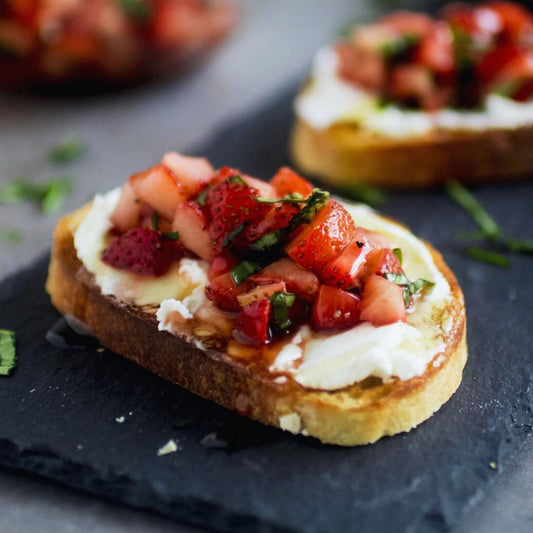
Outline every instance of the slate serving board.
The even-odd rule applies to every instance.
[[[164,381],[113,353],[98,350],[97,343],[74,336],[65,340],[75,345],[61,349],[44,338],[59,318],[43,290],[48,257],[0,284],[0,325],[16,331],[20,365],[11,377],[0,379],[0,463],[46,476],[65,484],[130,505],[152,509],[174,519],[220,531],[343,531],[357,529],[375,531],[443,531],[453,526],[484,493],[532,430],[533,380],[533,290],[531,256],[512,256],[508,271],[467,258],[464,241],[455,236],[458,230],[474,228],[467,216],[440,191],[414,193],[393,193],[381,210],[399,219],[441,250],[463,286],[467,303],[469,358],[461,388],[439,412],[415,430],[365,447],[349,449],[323,445],[312,439],[298,437],[252,422]],[[277,167],[287,163],[286,146],[294,87],[279,95],[255,115],[228,125],[195,153],[206,153],[216,165],[231,164],[268,180]],[[533,184],[476,188],[476,195],[514,237],[531,238],[529,219],[533,206]],[[178,442],[178,452],[160,457],[155,452],[171,438]]]

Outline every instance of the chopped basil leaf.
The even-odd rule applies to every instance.
[[[205,206],[206,202],[207,195],[212,186],[208,186],[210,187],[206,187],[203,191],[198,194],[194,200],[196,202],[201,206]]]
[[[478,247],[470,247],[468,250],[468,254],[472,257],[478,260],[504,268],[508,268],[510,264],[509,260],[504,256],[500,253],[488,250],[483,249]]]
[[[152,214],[151,221],[151,223],[152,229],[157,231],[159,228],[159,222],[160,216],[158,212],[154,210]]]
[[[85,148],[80,139],[74,136],[69,136],[56,145],[51,149],[49,157],[52,161],[61,163],[68,162],[75,160],[84,152]]]
[[[239,184],[247,186],[249,185],[243,180],[241,176],[237,175],[235,175],[227,178],[226,181],[229,183]]]
[[[8,376],[16,365],[15,335],[13,331],[10,330],[0,329],[0,375]]]
[[[420,39],[417,35],[406,33],[408,34],[401,35],[396,38],[387,41],[381,45],[380,50],[381,54],[387,59],[392,60],[402,57],[418,44]]]
[[[387,197],[383,190],[378,187],[366,184],[359,184],[355,185],[351,185],[342,189],[345,193],[347,195],[353,199],[363,202],[370,205],[378,205],[384,203]]]
[[[399,248],[395,248],[392,250],[394,254],[398,259],[401,266],[403,263],[403,261],[402,250]]]
[[[172,231],[174,232],[167,232],[163,234],[165,238],[169,239],[170,240],[174,240],[176,241],[180,239],[179,233],[176,231]]]
[[[272,232],[264,235],[254,242],[249,247],[252,251],[261,252],[267,251],[277,245],[281,238],[282,234],[281,230],[276,230]]]
[[[59,210],[71,189],[72,180],[69,178],[54,178],[44,183],[34,183],[21,178],[12,181],[0,187],[0,203],[13,205],[18,204],[26,200],[33,201],[40,204],[42,211],[46,214],[54,213]]]
[[[278,199],[266,198],[258,197],[260,198],[252,198],[258,202],[268,204],[272,204],[281,202],[300,203],[306,203],[307,199],[302,197],[299,193],[288,194]]]
[[[231,274],[234,281],[237,286],[238,286],[250,276],[262,268],[263,266],[261,263],[253,261],[245,260],[239,264],[231,270]]]
[[[291,231],[302,224],[311,222],[311,221],[320,209],[325,206],[329,199],[329,192],[322,190],[318,188],[314,188],[311,193],[311,194],[306,200],[304,207],[297,213],[292,218],[289,225],[289,231]]]
[[[489,215],[478,201],[465,187],[455,180],[453,180],[446,183],[446,191],[451,198],[460,206],[467,211],[483,232],[484,236],[490,239],[495,239],[501,236],[502,232],[499,226],[493,218]]]
[[[227,234],[224,238],[222,244],[222,248],[225,248],[229,246],[235,239],[245,228],[246,224],[243,223],[238,226],[232,231]]]
[[[12,228],[8,228],[0,231],[0,243],[7,245],[16,244],[21,241],[22,235],[20,231],[16,229]]]
[[[145,0],[115,0],[120,9],[128,16],[135,19],[140,20],[146,20],[150,13],[149,7]]]
[[[432,288],[436,283],[420,278],[419,278],[412,282],[403,274],[399,273],[386,273],[384,278],[402,287],[404,303],[406,308],[409,307],[410,297],[426,288]]]
[[[291,326],[291,322],[288,316],[288,308],[294,304],[295,300],[295,295],[291,293],[276,292],[270,299],[272,306],[274,320],[277,327],[281,330],[287,330]]]

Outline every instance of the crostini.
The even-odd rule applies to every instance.
[[[291,139],[291,151],[295,164],[303,171],[336,185],[345,186],[362,183],[405,188],[438,185],[452,178],[471,183],[525,178],[533,172],[533,68],[533,15],[525,7],[509,2],[490,2],[477,6],[450,4],[437,19],[424,14],[408,12],[393,13],[369,25],[353,27],[347,38],[318,52],[311,75],[295,100],[296,119]]]
[[[438,252],[399,224],[362,205],[344,203],[312,185],[289,168],[281,168],[268,183],[226,166],[216,171],[206,159],[166,153],[160,164],[131,176],[126,183],[59,221],[55,232],[47,288],[56,309],[80,322],[105,346],[163,377],[241,414],[297,434],[313,436],[328,444],[355,445],[370,443],[386,435],[408,431],[432,415],[458,388],[466,360],[466,321],[462,290]]]
[[[68,82],[103,81],[124,84],[175,71],[177,67],[187,66],[225,37],[235,25],[238,17],[236,6],[231,0],[212,2],[205,0],[6,0],[0,5],[0,84],[9,85],[34,84],[55,84]]]

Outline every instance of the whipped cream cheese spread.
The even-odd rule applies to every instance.
[[[324,129],[336,123],[352,123],[357,124],[369,131],[388,137],[398,137],[414,135],[423,135],[435,130],[466,130],[513,129],[533,125],[533,102],[519,102],[494,94],[486,98],[485,109],[478,111],[463,111],[448,109],[432,112],[401,109],[395,105],[380,106],[377,98],[371,94],[338,77],[338,57],[332,46],[320,49],[315,58],[309,83],[297,98],[295,104],[295,111],[300,118],[316,129]]]
[[[386,381],[395,377],[406,380],[423,373],[426,367],[444,348],[443,335],[449,331],[449,316],[444,313],[450,296],[450,286],[435,265],[429,251],[416,237],[405,228],[382,217],[366,206],[344,203],[358,225],[383,234],[389,238],[393,246],[403,249],[403,268],[410,279],[421,277],[435,282],[434,287],[417,298],[415,310],[409,314],[407,323],[400,322],[378,327],[365,322],[340,333],[321,335],[304,326],[279,351],[269,369],[273,373],[290,374],[297,382],[306,387],[328,390],[339,389],[371,376],[377,376]],[[176,323],[173,317],[177,314],[184,320],[189,320],[210,307],[203,291],[207,283],[208,265],[205,261],[185,258],[176,263],[167,274],[158,278],[140,276],[109,267],[99,259],[106,243],[106,234],[111,226],[109,219],[119,197],[119,188],[106,194],[96,196],[89,212],[74,233],[74,242],[78,256],[88,271],[92,273],[103,294],[112,295],[121,300],[139,305],[150,305],[158,307],[156,316],[161,330],[173,331]]]

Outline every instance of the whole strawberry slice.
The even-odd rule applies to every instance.
[[[176,256],[175,243],[166,239],[161,232],[151,229],[139,227],[128,231],[122,235],[113,239],[102,253],[101,258],[103,262],[115,268],[146,276],[159,276],[164,274],[169,268]]]
[[[219,253],[225,248],[238,249],[246,246],[245,229],[251,224],[255,224],[262,220],[271,209],[270,205],[258,202],[254,199],[259,197],[259,192],[254,188],[249,186],[239,178],[230,178],[208,190],[206,200],[206,206],[210,223],[209,228],[210,235],[215,254]]]

